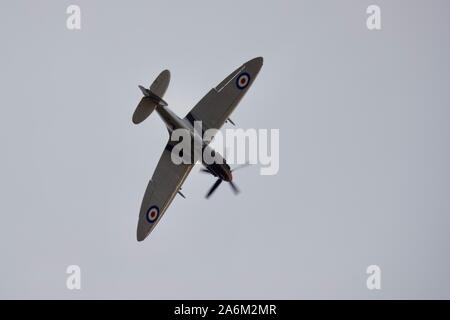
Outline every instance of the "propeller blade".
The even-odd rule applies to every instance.
[[[244,163],[246,164],[242,164],[237,166],[231,170],[233,172],[242,168],[246,167],[250,165],[249,163]]]
[[[236,185],[231,181],[229,181],[230,185],[232,188],[235,194],[238,194],[240,191]]]
[[[222,181],[221,179],[217,179],[213,186],[211,188],[208,192],[206,196],[206,198],[209,198],[211,195],[217,188],[221,183]]]

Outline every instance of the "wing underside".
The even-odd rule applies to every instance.
[[[262,67],[263,59],[259,57],[249,61],[234,71],[217,86],[209,91],[194,107],[185,118],[192,124],[196,121],[202,121],[202,130],[213,129],[219,129],[229,117],[241,99],[250,87]]]
[[[171,151],[170,153],[169,142],[161,156],[151,180],[149,182],[142,201],[137,230],[137,240],[140,241],[144,240],[150,233],[159,221],[177,193],[193,166],[192,164],[184,164],[176,165],[171,159]]]

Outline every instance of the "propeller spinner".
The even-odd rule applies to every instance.
[[[250,164],[246,163],[238,166],[228,171],[230,172],[227,176],[228,179],[225,179],[217,174],[211,170],[203,168],[199,171],[210,174],[214,176],[219,177],[218,178],[211,188],[209,190],[205,197],[208,198],[210,197],[223,181],[227,181],[235,194],[238,194],[240,191],[236,184],[232,181],[232,177],[231,172],[233,172],[237,170],[245,167],[249,165]]]

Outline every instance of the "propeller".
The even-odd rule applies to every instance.
[[[210,189],[206,195],[206,198],[209,198],[212,194],[219,186],[222,182],[223,180],[219,178],[219,179],[216,180],[216,181]]]
[[[206,193],[206,198],[209,198],[224,180],[220,178],[218,178],[211,188],[209,190],[207,194]],[[239,189],[234,182],[230,181],[228,181],[229,184],[235,194],[241,193]],[[231,172],[241,169],[249,165],[249,163],[245,163],[237,166],[235,168],[231,169]],[[210,174],[215,176],[216,175],[209,170],[205,168],[201,168],[200,170],[201,172]]]

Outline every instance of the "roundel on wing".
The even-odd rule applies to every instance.
[[[237,87],[242,90],[243,89],[247,87],[250,82],[250,76],[247,72],[243,72],[245,73],[242,73],[237,77],[236,82]]]
[[[157,220],[159,216],[159,212],[160,212],[158,207],[156,206],[152,206],[147,210],[146,217],[146,218],[149,223],[153,223]]]

